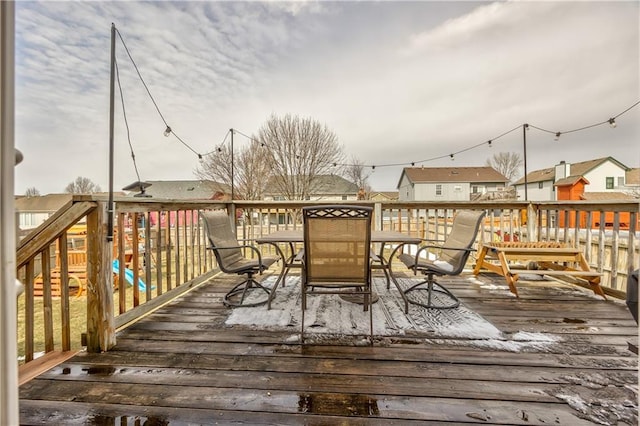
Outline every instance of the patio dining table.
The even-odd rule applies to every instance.
[[[298,253],[295,246],[304,243],[304,235],[302,229],[288,229],[276,231],[255,239],[258,244],[269,244],[273,246],[282,260],[283,266],[277,279],[270,297],[268,303],[269,308],[278,285],[283,284],[291,268],[299,268],[303,265],[295,259]],[[402,232],[394,231],[373,230],[371,233],[371,240],[372,244],[379,244],[375,262],[372,268],[382,270],[389,285],[390,280],[389,263],[392,261],[384,256],[385,245],[406,243],[413,244],[419,244],[422,240],[421,238],[409,235]],[[282,249],[280,244],[284,244],[287,248],[287,254]],[[376,301],[372,299],[372,304]]]

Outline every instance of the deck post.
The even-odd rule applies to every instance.
[[[108,241],[107,236],[108,221],[107,203],[100,201],[97,208],[90,212],[87,216],[87,343],[87,352],[99,352],[106,351],[115,345],[115,329],[113,296],[112,251],[113,241]]]
[[[536,233],[537,229],[538,217],[538,211],[536,207],[531,202],[527,206],[527,240],[531,242],[538,242],[540,235]]]
[[[15,52],[15,2],[0,2],[0,94],[0,186],[0,376],[0,425],[19,424],[17,341],[17,297],[21,288],[16,280],[16,233],[14,203],[14,167],[19,161],[19,153],[15,150],[14,137],[14,123],[15,119],[14,104]]]

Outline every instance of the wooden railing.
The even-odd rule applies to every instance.
[[[209,278],[217,272],[217,265],[207,246],[205,234],[198,215],[200,210],[225,209],[236,219],[238,239],[250,242],[278,229],[301,229],[300,210],[303,206],[328,202],[286,202],[236,201],[232,203],[205,201],[173,201],[123,197],[116,200],[114,240],[109,242],[107,236],[107,198],[84,196],[77,197],[19,243],[17,251],[18,276],[26,286],[19,305],[19,345],[25,363],[32,362],[39,352],[67,351],[85,346],[88,351],[107,351],[114,345],[116,331]],[[603,286],[618,297],[624,297],[627,273],[638,268],[638,203],[595,203],[459,202],[455,203],[395,202],[378,203],[360,201],[335,203],[372,205],[375,210],[375,229],[391,229],[428,239],[442,240],[450,230],[453,215],[460,209],[484,209],[488,213],[477,243],[499,240],[542,241],[559,241],[582,248],[592,268],[604,274]],[[77,233],[85,225],[85,263],[83,271],[80,247],[74,247],[70,256],[68,231],[72,229]],[[36,296],[36,281],[41,283],[40,293]]]
[[[377,203],[357,202],[375,206],[375,229],[400,231],[426,239],[442,240],[448,234],[456,211],[462,209],[484,209],[488,213],[483,225],[483,232],[479,233],[479,243],[491,241],[556,241],[583,248],[587,259],[592,268],[603,274],[603,285],[609,294],[624,298],[628,273],[638,268],[639,227],[638,202],[539,202],[535,203],[510,201],[496,202],[395,202]],[[237,201],[233,204],[239,213],[239,237],[252,240],[275,230],[300,228],[300,209],[303,205],[324,204],[328,202],[282,202],[276,203]]]
[[[207,279],[215,273],[217,266],[212,255],[206,249],[205,235],[198,219],[198,212],[202,209],[227,208],[225,204],[205,203],[167,203],[131,198],[122,198],[116,202],[114,238],[111,242],[107,237],[107,203],[104,197],[74,196],[72,200],[44,223],[24,237],[17,246],[17,275],[26,289],[18,299],[19,320],[18,355],[24,366],[43,354],[85,348],[94,352],[107,350],[115,344],[115,331]]]

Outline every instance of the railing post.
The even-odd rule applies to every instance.
[[[112,251],[112,241],[107,241],[107,203],[99,202],[98,207],[87,215],[87,336],[86,343],[88,352],[99,352],[106,351],[115,345],[115,336],[113,296]]]
[[[374,203],[374,230],[379,231],[383,229],[383,223],[382,204],[381,202],[378,202]]]
[[[538,220],[538,213],[536,209],[532,203],[527,204],[527,240],[532,242],[538,241],[540,235],[536,235],[536,231]]]

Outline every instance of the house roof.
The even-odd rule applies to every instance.
[[[636,186],[640,185],[640,168],[635,168],[627,170],[625,178],[625,184],[629,186]]]
[[[351,182],[340,176],[336,175],[318,175],[313,178],[311,185],[313,189],[311,195],[357,195],[359,190],[359,186],[352,182]],[[282,192],[278,190],[278,186],[275,182],[276,177],[272,177],[267,184],[265,194],[272,195],[276,195]]]
[[[413,183],[453,182],[496,183],[502,183],[507,184],[509,180],[503,175],[491,167],[486,166],[484,167],[442,167],[432,168],[422,167],[404,168],[397,187],[399,187],[403,175],[406,175],[409,180]]]
[[[587,179],[582,176],[571,176],[559,180],[553,185],[558,186],[564,186],[573,185],[582,180],[586,183],[584,184],[588,184],[590,183]]]
[[[150,185],[145,189],[145,193],[152,196],[153,198],[181,200],[189,199],[190,200],[199,199],[212,200],[216,194],[222,194],[229,193],[229,186],[218,182],[202,180],[180,180],[176,181],[147,181]],[[132,191],[128,196],[134,196],[139,191]]]
[[[555,181],[555,168],[547,168],[545,169],[538,170],[528,173],[527,178],[527,182],[530,183],[548,181]],[[525,179],[522,177],[512,184],[515,185],[524,184]]]
[[[602,201],[625,200],[634,200],[635,198],[631,195],[626,193],[620,192],[586,192],[579,197],[583,200],[596,201]]]
[[[384,198],[390,200],[398,200],[399,196],[399,192],[397,191],[372,191],[370,194],[370,199],[380,198]]]
[[[17,198],[14,202],[15,210],[19,212],[54,212],[58,210],[72,199],[72,194],[65,193],[63,194],[50,194],[39,196]]]
[[[357,194],[360,188],[355,183],[351,182],[340,176],[334,175],[320,175],[315,177],[312,186],[314,188],[314,192],[318,194]]]
[[[627,171],[629,168],[612,157],[604,157],[601,158],[574,163],[570,164],[570,177],[578,176],[582,176],[609,160]],[[555,181],[555,167],[552,167],[529,172],[527,176],[527,182],[532,183],[546,181]],[[524,184],[525,179],[522,177],[513,184],[516,185]]]

